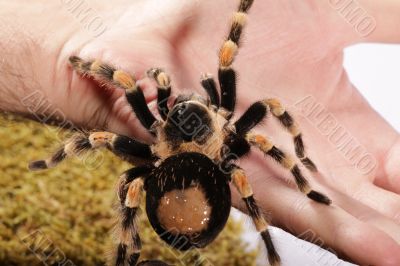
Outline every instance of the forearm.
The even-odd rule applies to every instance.
[[[31,63],[32,57],[29,52],[31,51],[30,46],[31,45],[26,33],[24,33],[18,29],[17,22],[12,23],[9,14],[6,15],[5,9],[1,9],[0,42],[1,57],[0,62],[0,110],[5,111],[18,112],[22,112],[20,101],[23,94],[30,86],[28,80],[28,76],[32,77],[32,71],[27,66]],[[10,9],[8,12],[13,13]]]
[[[52,72],[49,68],[53,66],[56,52],[62,42],[55,32],[57,31],[64,34],[65,27],[56,28],[60,19],[56,17],[55,13],[56,5],[48,2],[40,1],[25,3],[18,3],[18,1],[2,1],[0,11],[0,46],[2,51],[1,55],[0,74],[0,92],[2,96],[0,99],[0,110],[23,113],[27,111],[23,104],[24,97],[32,93],[36,90],[44,91],[42,87],[47,85]]]
[[[98,13],[93,7],[103,9],[101,3],[95,3],[91,1],[84,1],[82,6],[78,4],[82,1],[41,1],[1,1],[0,6],[0,47],[2,51],[0,55],[0,110],[13,112],[24,113],[28,112],[23,100],[26,96],[39,91],[46,99],[52,102],[54,93],[49,90],[59,89],[67,87],[70,81],[66,72],[65,61],[71,53],[77,52],[85,43],[103,33],[106,29],[106,21],[103,17],[104,12]]]

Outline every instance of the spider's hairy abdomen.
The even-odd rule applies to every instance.
[[[229,184],[229,175],[222,172],[219,166],[213,162],[206,156],[200,153],[188,153],[184,152],[170,157],[165,160],[149,174],[146,180],[146,185],[149,191],[146,196],[146,211],[151,224],[159,236],[167,243],[171,246],[177,249],[182,250],[205,247],[215,239],[224,227],[228,218],[231,207],[231,194]]]

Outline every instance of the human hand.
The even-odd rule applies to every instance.
[[[310,201],[285,181],[292,179],[288,174],[256,152],[241,163],[251,178],[255,194],[264,209],[271,213],[273,223],[298,235],[308,230],[314,231],[324,242],[344,256],[360,264],[379,265],[400,265],[400,259],[399,196],[393,192],[400,192],[395,165],[399,155],[398,134],[370,108],[346,77],[342,64],[342,51],[345,46],[361,40],[351,26],[326,2],[290,0],[278,3],[271,1],[255,2],[249,17],[249,24],[245,31],[245,40],[234,66],[239,71],[237,115],[241,114],[253,101],[268,97],[276,97],[283,100],[300,124],[303,131],[310,155],[320,168],[321,176],[309,179],[316,188],[330,196],[335,204],[331,207],[321,206]],[[67,66],[68,57],[73,54],[86,58],[95,58],[112,63],[135,74],[139,77],[150,67],[161,66],[172,76],[174,94],[179,94],[183,88],[192,88],[201,93],[198,83],[201,71],[215,73],[217,69],[217,52],[227,31],[230,15],[235,9],[235,4],[218,1],[211,3],[172,1],[161,5],[159,1],[115,1],[111,13],[105,1],[97,1],[96,5],[109,24],[109,29],[97,38],[89,39],[83,31],[70,33],[69,37],[51,47],[45,44],[35,64],[41,88],[52,105],[60,109],[66,117],[76,125],[104,129],[142,139],[150,139],[133,114],[126,102],[122,91],[114,88],[100,88],[93,82],[74,74]],[[328,136],[324,135],[315,118],[308,116],[303,104],[305,99],[321,104],[337,121],[376,161],[376,166],[367,172],[355,166]],[[293,151],[291,141],[283,131],[275,130],[278,124],[268,121],[266,126],[256,130],[272,135],[275,143],[288,151]],[[156,91],[149,80],[144,80],[143,85],[148,103],[154,100]],[[380,29],[369,36],[370,40],[378,40],[384,35]],[[359,1],[369,7],[369,1]]]

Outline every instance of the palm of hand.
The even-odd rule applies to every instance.
[[[234,66],[239,72],[237,116],[241,114],[253,101],[269,97],[278,97],[285,103],[301,125],[310,154],[320,168],[321,176],[309,179],[315,187],[330,196],[335,203],[334,207],[320,206],[311,202],[283,180],[291,180],[290,176],[256,152],[240,164],[249,170],[255,193],[265,210],[271,211],[274,223],[299,234],[311,229],[323,239],[325,243],[358,263],[386,265],[400,265],[399,248],[395,241],[400,242],[399,217],[396,212],[400,207],[400,196],[372,185],[378,183],[393,191],[399,191],[400,187],[391,186],[388,177],[392,175],[390,165],[396,158],[385,157],[399,136],[366,103],[351,85],[342,66],[342,48],[350,42],[351,28],[346,23],[332,22],[335,15],[328,5],[311,0],[303,1],[286,0],[279,3],[268,1],[255,2],[245,34],[245,41]],[[199,84],[200,72],[217,72],[217,52],[228,27],[227,23],[235,3],[220,2],[203,4],[192,2],[171,1],[167,4],[161,4],[157,1],[138,1],[124,9],[120,6],[108,31],[83,46],[79,55],[85,58],[98,58],[107,62],[116,62],[124,69],[135,73],[140,77],[149,67],[162,66],[172,75],[174,95],[182,92],[181,88],[193,88],[202,94]],[[54,102],[64,99],[66,91],[70,101],[57,103],[73,122],[91,127],[106,127],[108,130],[141,138],[148,138],[127,105],[122,91],[108,88],[100,88],[92,82],[73,75],[69,91],[61,86],[54,95]],[[353,164],[351,159],[346,158],[346,151],[338,147],[330,135],[326,135],[318,120],[310,114],[306,120],[301,104],[305,99],[319,103],[353,139],[366,149],[362,155],[369,154],[377,164],[367,172]],[[276,143],[289,152],[293,151],[291,141],[275,122],[268,120],[265,126],[256,130],[271,135]],[[149,82],[143,81],[144,90],[149,101],[154,100],[156,90]],[[61,55],[65,62],[75,47]]]

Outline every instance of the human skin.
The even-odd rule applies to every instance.
[[[366,36],[361,36],[335,9],[331,1],[308,0],[256,1],[250,13],[242,47],[234,64],[239,74],[236,118],[254,101],[269,97],[276,97],[282,100],[301,126],[310,157],[314,159],[321,173],[314,176],[305,171],[312,185],[332,198],[334,204],[329,207],[308,200],[294,187],[290,174],[256,151],[250,156],[240,161],[240,165],[247,171],[255,194],[262,208],[271,215],[272,223],[297,235],[312,231],[341,256],[361,265],[400,265],[400,179],[397,163],[400,159],[400,147],[399,134],[373,110],[350,82],[343,67],[343,48],[361,42],[400,42],[398,31],[400,23],[400,2],[393,0],[359,0],[358,4],[366,10],[377,22],[375,30]],[[105,88],[74,73],[68,65],[68,56],[75,55],[91,59],[95,58],[111,63],[140,77],[149,67],[162,66],[172,76],[174,95],[188,89],[204,94],[199,85],[200,73],[208,72],[215,75],[217,70],[217,52],[227,32],[229,19],[236,6],[236,1],[187,1],[171,0],[165,3],[156,0],[116,1],[85,1],[103,20],[108,29],[98,37],[84,27],[77,15],[68,10],[68,1],[26,1],[0,1],[0,47],[4,48],[0,62],[0,110],[29,115],[22,99],[35,91],[40,91],[51,104],[46,114],[58,108],[67,119],[79,127],[103,129],[151,142],[151,137],[141,126],[125,100],[123,91],[116,88]],[[312,120],[307,119],[296,103],[311,98],[322,106],[375,160],[376,166],[368,172],[362,171],[353,165]],[[269,136],[287,152],[293,152],[291,139],[271,118],[256,130]],[[153,104],[156,96],[154,84],[145,79],[142,83],[147,101]],[[234,198],[235,206],[245,209],[236,193]]]

